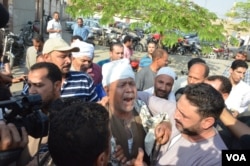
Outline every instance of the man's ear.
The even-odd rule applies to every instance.
[[[50,55],[48,54],[43,54],[43,58],[45,62],[48,62],[50,57]]]
[[[106,166],[109,156],[108,157],[107,153],[103,152],[97,157],[96,166]]]
[[[109,96],[109,87],[107,86],[105,86],[103,87],[105,91],[107,96]]]
[[[233,71],[231,67],[229,70],[230,75],[231,75]]]
[[[54,84],[54,89],[55,87],[56,91],[61,91],[61,85],[62,81],[56,81]]]
[[[228,98],[229,94],[230,93],[222,93],[222,96],[225,101],[227,98]]]
[[[215,121],[216,120],[212,117],[206,117],[208,118],[204,118],[201,123],[201,127],[204,129],[207,129],[214,125]]]

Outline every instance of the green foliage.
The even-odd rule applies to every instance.
[[[230,45],[234,46],[238,46],[239,44],[239,42],[237,38],[232,36],[230,38]]]
[[[235,3],[235,4],[230,11],[229,10],[226,14],[227,17],[230,17],[240,22],[238,23],[240,24],[234,25],[234,29],[237,30],[247,31],[249,29],[250,25],[250,0],[245,1],[247,2],[239,2]]]
[[[215,41],[219,39],[223,39],[224,28],[222,24],[214,24],[218,19],[215,13],[210,12],[206,9],[201,7],[194,3],[188,0],[84,0],[71,0],[71,5],[68,6],[66,11],[73,17],[77,16],[92,16],[97,13],[102,14],[101,23],[106,24],[114,22],[113,16],[118,16],[122,18],[128,17],[140,21],[144,23],[149,23],[153,26],[149,29],[151,33],[157,32],[162,34],[164,37],[162,42],[170,46],[174,44],[180,36],[174,32],[177,30],[186,33],[197,32],[201,40],[211,41]]]

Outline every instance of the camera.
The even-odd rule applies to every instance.
[[[17,97],[12,97],[10,100],[0,101],[0,107],[2,111],[2,119],[4,119],[7,123],[11,123],[15,124],[20,133],[20,129],[23,125],[29,135],[35,138],[40,138],[46,136],[48,133],[48,116],[44,114],[41,110],[42,104],[42,100],[40,95],[36,94],[34,95],[23,96]]]

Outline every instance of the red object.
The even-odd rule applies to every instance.
[[[133,70],[137,70],[139,67],[139,61],[137,60],[132,60],[131,59],[130,64],[133,69]]]
[[[160,40],[161,36],[160,34],[156,33],[157,34],[153,34],[153,38],[156,40]]]

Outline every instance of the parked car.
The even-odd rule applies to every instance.
[[[100,25],[99,21],[96,19],[84,19],[83,22],[84,22],[84,26],[90,27],[89,28],[92,33],[102,33],[102,29],[105,28],[107,28],[101,25]],[[73,32],[75,26],[77,26],[77,24],[75,21],[71,26],[71,31]]]
[[[73,32],[72,27],[72,25],[76,23],[76,21],[66,21],[65,24],[65,30],[68,31]]]
[[[236,48],[230,48],[230,51],[233,52],[233,57],[238,53],[236,52],[242,51],[246,51],[247,53],[247,61],[250,62],[250,45],[244,45],[238,48],[234,47]],[[246,48],[247,46],[247,50]]]

